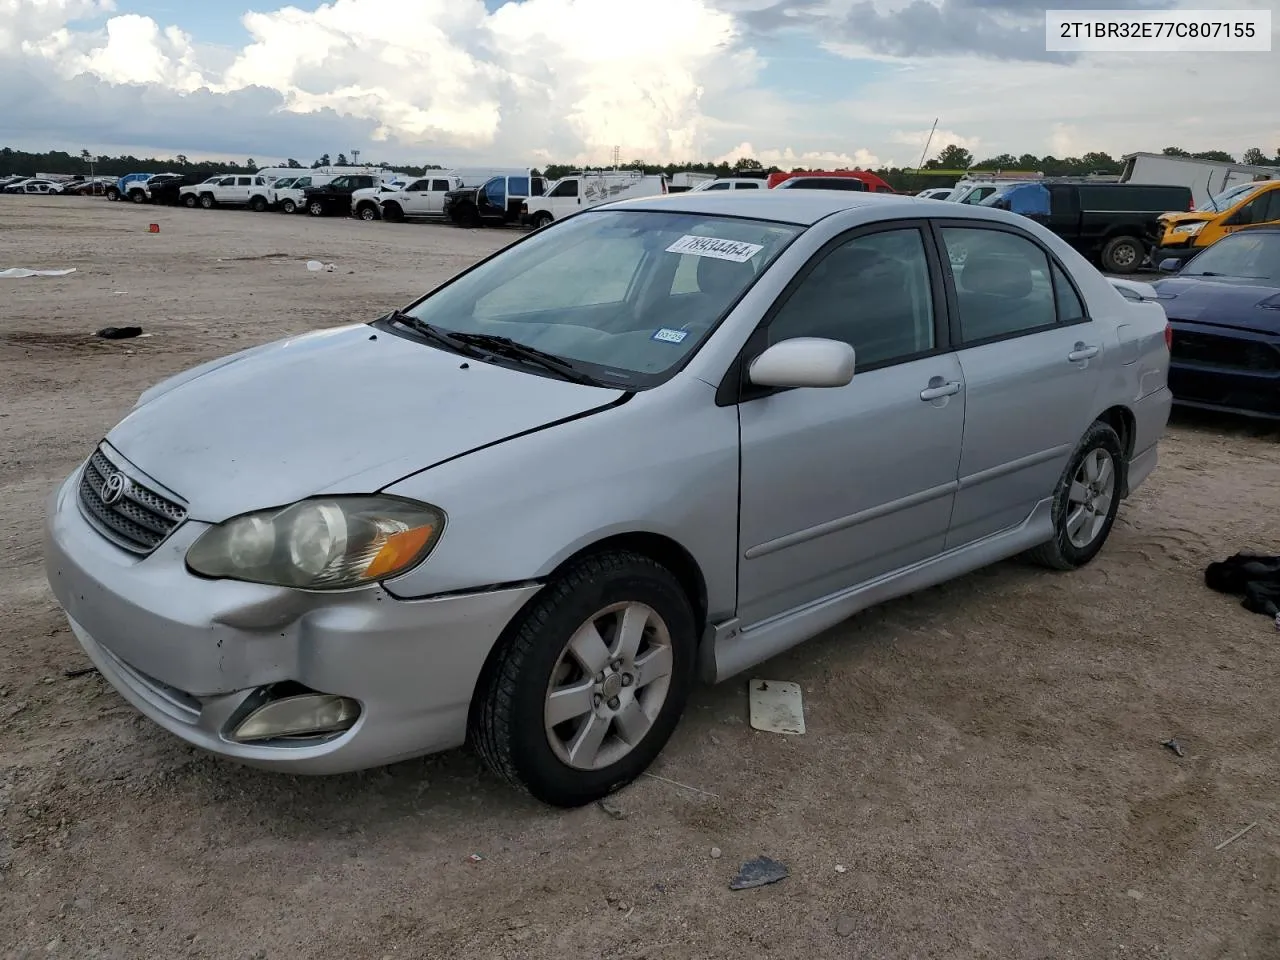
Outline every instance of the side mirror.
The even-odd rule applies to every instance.
[[[1180,260],[1176,258],[1170,257],[1160,261],[1158,265],[1158,271],[1168,273],[1175,273],[1179,271],[1182,265]]]
[[[768,348],[751,363],[748,370],[748,379],[753,385],[765,387],[800,388],[810,387],[821,388],[846,386],[854,376],[855,360],[855,349],[845,342],[819,338],[794,338],[779,342]]]

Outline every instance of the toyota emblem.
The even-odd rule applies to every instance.
[[[130,480],[122,473],[117,471],[109,475],[104,482],[101,496],[104,504],[110,506],[119,502],[130,488]]]

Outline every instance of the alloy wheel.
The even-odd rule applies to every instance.
[[[1066,530],[1070,543],[1081,550],[1090,546],[1105,526],[1115,492],[1116,476],[1115,463],[1110,453],[1106,449],[1096,448],[1085,455],[1073,479],[1068,495]]]

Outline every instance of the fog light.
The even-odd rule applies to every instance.
[[[237,726],[232,736],[236,741],[253,741],[295,736],[311,736],[344,731],[354,725],[360,711],[356,701],[335,695],[319,694],[305,694],[288,697],[270,702],[256,710]]]

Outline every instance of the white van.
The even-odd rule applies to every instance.
[[[608,201],[663,195],[669,192],[665,175],[645,175],[639,172],[608,172],[583,173],[567,176],[552,184],[544,196],[530,198],[521,205],[520,222],[536,229],[577,211]]]

